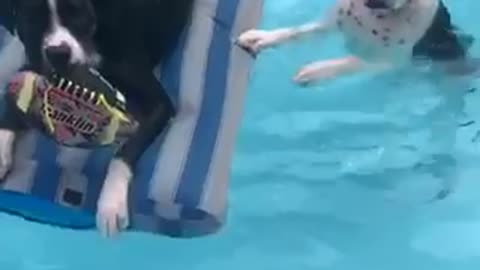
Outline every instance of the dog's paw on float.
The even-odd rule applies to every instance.
[[[11,168],[13,163],[13,147],[15,138],[15,134],[13,131],[2,129],[0,129],[0,181],[5,179],[6,175],[7,175]]]
[[[253,29],[245,32],[240,35],[237,40],[237,44],[246,50],[253,54],[257,54],[263,49],[270,47],[274,45],[278,42],[278,37],[274,32],[262,30]]]
[[[121,160],[115,159],[110,164],[108,171],[97,205],[96,222],[97,228],[104,237],[111,237],[116,235],[122,231],[128,228],[129,224],[128,197],[128,193],[129,183],[132,177],[132,173],[128,165]]]

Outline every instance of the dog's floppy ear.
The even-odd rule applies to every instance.
[[[0,0],[0,24],[13,34],[15,32],[16,2],[17,0]]]

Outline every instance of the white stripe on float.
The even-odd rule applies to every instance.
[[[3,190],[15,191],[29,194],[32,188],[38,161],[32,159],[37,146],[38,133],[35,131],[30,131],[20,134],[17,139],[13,167],[11,172],[8,176],[3,186]]]
[[[12,77],[22,66],[25,62],[26,55],[22,44],[18,38],[10,35],[5,31],[1,31],[0,35],[5,35],[3,44],[0,49],[0,87],[4,87],[6,84]]]
[[[203,98],[205,74],[207,64],[209,49],[212,39],[214,24],[210,17],[205,16],[205,10],[201,1],[197,1],[184,51],[181,72],[178,106],[179,106],[177,115],[167,133],[153,173],[149,197],[157,202],[156,209],[157,214],[169,218],[178,217],[180,209],[174,203],[175,198],[189,152],[190,147],[201,108]],[[211,4],[215,3],[215,6],[208,6],[215,11],[217,1],[209,0]]]
[[[252,57],[243,50],[234,45],[233,46],[230,53],[230,64],[227,81],[227,85],[222,118],[220,124],[216,143],[209,169],[202,199],[199,208],[222,220],[226,211],[229,188],[230,171],[236,139],[237,132],[241,124],[246,93],[248,89],[249,75],[253,61]],[[241,32],[250,28],[255,27],[261,17],[263,1],[240,0],[237,10],[235,23],[232,32],[232,43]]]

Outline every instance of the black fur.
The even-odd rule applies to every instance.
[[[416,44],[413,49],[413,58],[419,58],[426,57],[437,61],[462,60],[468,56],[468,52],[474,41],[473,36],[462,33],[458,28],[453,25],[450,14],[443,1],[440,1],[438,9],[430,27],[420,40]]]
[[[102,59],[101,64],[97,67],[104,76],[126,96],[129,109],[140,122],[139,130],[117,151],[117,157],[123,160],[132,168],[145,150],[164,129],[174,114],[174,108],[163,86],[154,76],[153,69],[173,48],[182,32],[188,24],[191,16],[194,0],[60,0],[57,7],[61,22],[84,46],[87,51],[97,51]],[[0,0],[0,14],[10,31],[16,30],[25,47],[29,63],[26,68],[42,73],[46,72],[46,63],[42,56],[42,40],[50,26],[47,0]],[[7,108],[7,112],[0,122],[0,128],[9,129],[16,131],[21,127],[18,123],[22,121],[12,108]]]
[[[4,27],[5,27],[11,32],[15,31],[14,30],[14,6],[13,4],[15,0],[4,0],[0,1],[0,21]]]

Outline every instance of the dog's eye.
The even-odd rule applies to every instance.
[[[61,2],[63,3],[59,7],[59,13],[61,17],[63,23],[68,27],[76,34],[82,36],[87,36],[92,34],[94,28],[95,22],[95,17],[93,9],[90,5],[88,1],[82,0],[69,0]]]
[[[69,19],[64,21],[65,26],[67,27],[77,35],[83,37],[87,37],[93,34],[93,33],[95,29],[95,22],[93,18],[86,15],[82,15],[84,16],[69,17]]]
[[[32,8],[42,6],[46,6],[47,4],[45,0],[18,0],[17,5],[20,8]]]
[[[27,22],[40,25],[48,22],[48,6],[44,0],[34,0],[30,1],[22,1],[18,2],[17,9],[18,23],[20,24],[24,22]]]
[[[21,13],[30,14],[34,14],[42,11],[42,9],[45,10],[48,8],[47,4],[45,0],[32,0],[30,1],[21,1],[17,2],[17,12]]]
[[[60,10],[66,14],[71,15],[69,16],[84,15],[90,9],[89,6],[88,2],[84,0],[65,0],[67,1],[62,1],[60,6],[59,7]]]
[[[69,5],[63,5],[62,9],[62,13],[66,14],[68,16],[75,16],[80,14],[81,10],[81,9],[74,5],[73,5],[67,4]]]
[[[73,8],[79,8],[79,9],[83,7],[84,6],[85,6],[86,1],[84,0],[67,0],[69,1],[65,1],[65,5],[66,4]]]

